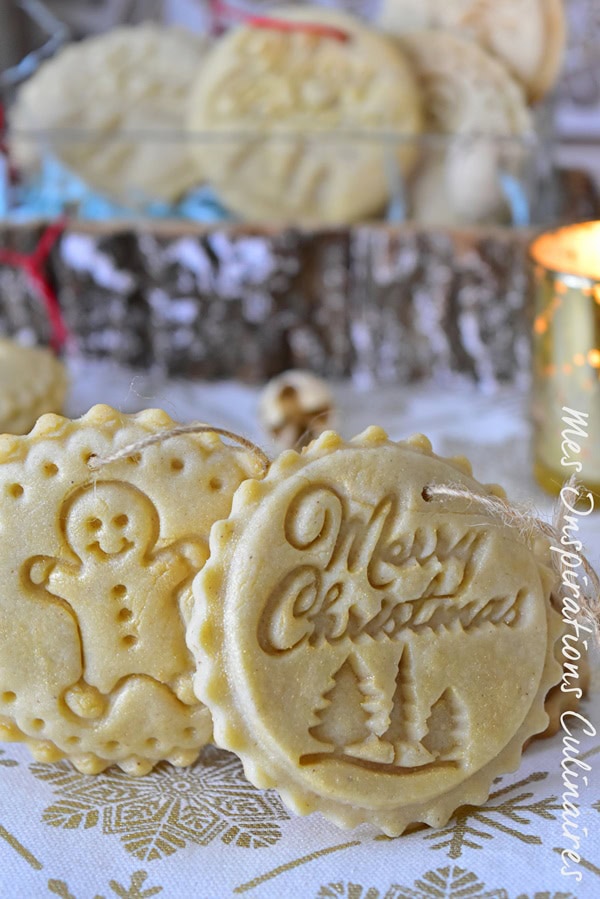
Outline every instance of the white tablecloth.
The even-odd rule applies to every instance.
[[[0,744],[0,899],[29,899],[57,895],[66,899],[147,899],[218,899],[245,894],[258,899],[403,899],[597,899],[600,893],[600,677],[596,669],[592,694],[582,710],[599,734],[575,733],[581,740],[579,760],[591,770],[576,765],[579,850],[581,861],[568,866],[582,877],[561,875],[561,849],[574,846],[563,837],[562,734],[530,745],[517,772],[499,778],[485,807],[465,811],[441,830],[425,830],[393,840],[381,837],[368,825],[345,833],[318,815],[298,819],[286,811],[275,794],[254,789],[246,781],[235,757],[209,746],[194,767],[182,770],[163,765],[144,778],[133,779],[113,770],[94,778],[78,774],[65,762],[53,765],[34,763],[20,744]],[[420,430],[431,438],[437,453],[468,455],[480,480],[501,482],[515,499],[533,501],[543,513],[551,511],[552,501],[534,486],[531,475],[526,396],[510,389],[485,397],[470,386],[391,388],[359,394],[349,384],[337,386],[340,431],[348,438],[373,422],[384,426],[395,439]],[[107,402],[127,412],[158,405],[178,420],[198,419],[230,428],[268,446],[256,419],[256,390],[238,385],[179,384],[163,381],[159,375],[137,376],[105,364],[72,363],[74,383],[68,406],[69,415],[80,415],[94,402]],[[596,565],[600,560],[600,514],[581,523],[589,554]]]

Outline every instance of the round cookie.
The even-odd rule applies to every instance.
[[[516,529],[493,521],[464,499],[426,499],[425,486],[449,482],[492,495],[500,489],[477,484],[465,459],[444,460],[434,455],[422,435],[397,445],[380,428],[370,428],[348,444],[329,431],[302,453],[284,452],[262,481],[246,481],[235,494],[230,518],[213,526],[210,539],[211,558],[192,586],[196,602],[188,629],[188,642],[199,662],[194,689],[212,711],[216,743],[240,755],[248,779],[261,788],[275,787],[289,806],[301,814],[318,811],[345,827],[370,821],[392,836],[413,824],[443,825],[458,806],[484,803],[494,778],[518,767],[524,743],[549,723],[543,701],[562,673],[554,655],[562,620],[549,601],[556,581],[547,544],[529,549]]]
[[[531,100],[540,99],[554,84],[560,71],[566,38],[566,24],[563,0],[503,0],[499,2],[486,2],[482,0],[383,0],[376,21],[384,31],[397,35],[421,28],[434,28],[449,29],[475,41],[499,59],[522,85]]]
[[[532,126],[522,90],[500,63],[474,43],[447,32],[425,31],[404,35],[401,40],[402,47],[414,65],[425,100],[428,133],[453,139],[431,144],[413,181],[410,193],[412,216],[421,223],[441,225],[502,220],[507,215],[506,202],[503,196],[499,179],[502,156],[508,158],[517,175],[527,151],[516,144],[509,148],[493,139],[523,137],[531,132]]]
[[[173,201],[201,180],[201,174],[191,166],[184,134],[184,119],[189,90],[204,56],[208,40],[176,27],[166,28],[150,23],[135,26],[124,26],[68,46],[47,62],[21,88],[11,116],[11,126],[16,132],[12,143],[18,161],[31,165],[32,138],[19,137],[18,130],[40,132],[38,139],[69,168],[92,187],[123,201],[146,202],[153,200]]]
[[[8,339],[0,339],[0,433],[23,434],[30,430],[41,415],[48,412],[61,412],[68,386],[68,380],[65,367],[54,355],[51,351],[41,348],[24,347]]]
[[[209,133],[212,139],[193,143],[194,157],[227,206],[245,218],[271,222],[344,223],[379,213],[389,197],[389,166],[399,166],[405,175],[415,162],[415,144],[386,142],[384,135],[416,136],[422,128],[421,98],[410,66],[394,44],[349,15],[315,8],[278,10],[277,17],[289,22],[319,24],[340,30],[349,37],[344,42],[328,35],[243,27],[232,30],[214,46],[197,78],[190,103],[188,123],[191,132]]]
[[[0,437],[0,739],[24,740],[38,760],[70,759],[78,770],[92,775],[114,763],[130,774],[144,774],[164,758],[176,765],[191,764],[212,734],[210,713],[196,698],[191,684],[195,663],[184,642],[191,601],[191,581],[208,557],[208,537],[212,522],[229,514],[233,492],[247,476],[259,477],[259,467],[250,452],[227,446],[214,434],[177,436],[91,471],[90,458],[105,456],[175,425],[168,415],[156,409],[128,417],[106,406],[97,406],[76,422],[54,415],[43,416],[27,437]]]

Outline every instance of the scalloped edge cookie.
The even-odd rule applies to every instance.
[[[488,798],[492,782],[497,776],[518,769],[525,743],[548,725],[548,716],[544,705],[547,694],[560,678],[560,666],[555,658],[555,645],[561,634],[561,618],[549,602],[555,578],[547,565],[547,546],[535,548],[541,587],[548,598],[546,609],[548,628],[547,650],[536,694],[522,723],[497,756],[465,781],[425,804],[419,803],[395,809],[368,809],[325,797],[308,787],[276,753],[269,754],[268,743],[264,743],[264,734],[258,735],[245,717],[243,704],[227,672],[224,624],[224,600],[229,566],[236,551],[237,539],[248,525],[249,518],[270,490],[289,475],[298,474],[308,463],[341,449],[354,447],[375,449],[392,443],[381,428],[370,427],[347,444],[331,430],[325,433],[300,454],[290,450],[281,455],[262,482],[250,480],[241,485],[234,498],[231,516],[213,526],[210,539],[211,557],[194,582],[195,607],[188,628],[188,644],[198,659],[199,665],[194,684],[197,694],[212,712],[216,744],[241,756],[247,778],[259,788],[276,788],[287,806],[302,816],[317,810],[343,828],[349,828],[364,823],[373,823],[390,836],[399,835],[416,823],[442,827],[458,807],[468,804],[481,806]],[[472,479],[470,462],[461,457],[445,460],[433,453],[430,442],[421,434],[399,444],[416,453],[425,454],[444,462],[457,473],[460,482],[481,492],[482,486]],[[487,485],[482,489],[490,495],[504,496],[504,491],[496,485]]]
[[[5,641],[22,641],[18,655],[3,658],[0,668],[0,739],[25,742],[36,759],[49,763],[66,757],[82,773],[95,775],[114,763],[129,775],[144,775],[163,759],[179,767],[192,764],[213,733],[210,713],[197,699],[191,686],[195,663],[184,642],[192,599],[191,580],[207,559],[209,531],[217,515],[229,512],[236,487],[248,477],[260,477],[260,466],[250,451],[225,444],[216,433],[181,434],[93,470],[88,466],[91,456],[104,457],[177,425],[159,408],[127,416],[106,405],[97,405],[77,421],[51,414],[42,416],[28,436],[0,436],[0,504],[5,510],[2,520],[3,540],[7,540],[8,521],[22,522],[23,534],[2,554],[0,631]],[[98,542],[90,551],[82,524],[74,524],[69,532],[69,516],[75,500],[86,502],[87,488],[107,491],[94,507],[109,515],[115,488],[130,517],[131,501],[144,501],[135,511],[152,523],[140,533],[134,518],[133,530],[118,538],[136,551],[121,562],[121,551]],[[106,645],[120,637],[119,656],[106,676],[100,652],[85,654],[90,636],[101,647],[103,621],[112,628]],[[170,607],[170,598],[178,598],[172,615],[181,618],[180,637],[177,624],[169,628],[147,615]],[[121,632],[132,630],[143,639],[152,632],[139,657]],[[24,677],[18,661],[28,647],[35,652],[35,663]],[[107,597],[103,610],[82,603],[83,597]],[[157,658],[158,645],[173,647],[173,656]],[[143,549],[144,579],[134,581]],[[117,587],[106,593],[113,576],[124,579]],[[108,551],[111,571],[101,570]],[[123,602],[128,611],[127,618],[117,613]],[[81,534],[76,549],[71,534]],[[84,630],[81,615],[85,611],[88,630]],[[77,596],[76,606],[64,596]],[[73,641],[78,636],[82,655]],[[180,668],[180,654],[188,656]],[[95,582],[103,592],[94,594]],[[145,664],[151,654],[152,670]],[[56,520],[65,522],[57,531]],[[61,579],[50,581],[52,572]]]

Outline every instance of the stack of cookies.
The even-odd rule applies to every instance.
[[[43,129],[51,151],[92,186],[118,198],[175,201],[194,187],[207,183],[227,210],[247,221],[314,225],[343,224],[393,214],[433,225],[511,221],[534,127],[528,104],[541,98],[557,78],[565,34],[561,0],[506,0],[497,4],[464,0],[385,0],[374,23],[369,25],[345,13],[309,6],[281,8],[275,17],[248,22],[210,43],[176,29],[160,29],[152,25],[123,28],[68,48],[42,67],[22,90],[11,119],[15,128]],[[80,134],[68,140],[72,128]]]
[[[316,7],[281,8],[270,29],[247,26],[235,29],[214,45],[196,79],[188,114],[188,126],[198,134],[211,133],[211,143],[198,141],[191,153],[228,207],[244,218],[283,222],[345,223],[385,214],[394,198],[409,217],[423,223],[441,225],[510,220],[501,174],[505,163],[508,177],[521,175],[533,126],[526,99],[541,95],[540,73],[527,86],[514,65],[510,69],[489,34],[497,17],[503,28],[502,46],[511,27],[520,35],[523,17],[539,20],[544,0],[531,0],[519,14],[506,15],[515,3],[485,4],[485,16],[477,2],[463,2],[475,15],[437,16],[432,10],[448,6],[444,0],[398,0],[397,17],[382,9],[377,29],[344,14]],[[544,44],[544,88],[556,77],[562,44],[553,29],[553,66],[549,66]],[[487,28],[474,26],[484,16]]]
[[[299,814],[317,810],[345,827],[370,821],[392,836],[417,823],[442,826],[459,805],[484,803],[495,777],[517,767],[526,741],[548,727],[547,696],[562,677],[557,657],[563,625],[553,601],[558,583],[548,539],[524,539],[521,529],[489,514],[472,496],[494,503],[502,488],[477,483],[465,458],[441,459],[422,435],[397,444],[374,426],[348,443],[329,430],[302,452],[287,451],[273,464],[253,445],[229,447],[216,435],[179,427],[157,409],[130,416],[99,405],[77,422],[46,414],[27,437],[0,437],[0,738],[26,741],[35,756],[48,762],[67,757],[81,771],[94,774],[115,763],[129,774],[144,774],[161,760],[188,766],[210,740],[240,755],[248,778],[259,787],[274,787]],[[436,499],[431,485],[454,484],[455,497]]]

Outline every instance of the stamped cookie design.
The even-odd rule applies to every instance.
[[[175,425],[167,415],[155,410],[128,417],[105,406],[97,406],[79,421],[44,415],[28,437],[0,439],[0,732],[4,738],[26,740],[37,757],[47,761],[68,756],[80,771],[93,774],[114,762],[130,774],[143,773],[163,758],[177,764],[190,764],[211,735],[210,713],[196,698],[191,684],[195,665],[185,641],[193,578],[208,558],[208,536],[213,520],[229,514],[233,493],[244,478],[261,474],[251,453],[226,446],[215,434],[180,435],[92,471],[89,462]]]
[[[284,8],[276,14],[285,23],[297,23],[299,31],[259,29],[247,26],[234,29],[214,46],[199,74],[191,96],[188,123],[191,132],[211,135],[211,140],[192,141],[192,152],[200,168],[233,211],[251,219],[335,223],[350,221],[381,211],[389,197],[389,167],[407,173],[415,162],[416,150],[412,141],[389,142],[390,133],[405,139],[422,131],[421,97],[412,70],[402,53],[389,39],[371,30],[350,15],[323,9]],[[302,22],[337,28],[346,39],[302,31]]]
[[[125,26],[69,44],[48,60],[20,88],[11,113],[12,151],[19,164],[29,168],[37,163],[39,153],[47,148],[66,166],[92,187],[120,200],[136,203],[155,201],[173,202],[198,183],[198,171],[191,166],[186,142],[182,138],[188,94],[210,41],[185,29],[146,22],[135,26]]]
[[[49,412],[60,412],[67,392],[68,380],[65,367],[50,351],[42,348],[24,347],[8,339],[0,339],[0,433],[22,434],[28,431],[42,414]]]
[[[553,654],[561,620],[548,601],[554,576],[512,528],[494,523],[459,499],[450,504],[424,499],[426,485],[451,481],[478,491],[493,492],[474,481],[463,461],[438,459],[424,438],[396,445],[375,427],[346,445],[330,431],[300,456],[290,451],[278,459],[263,482],[249,481],[236,492],[231,518],[212,528],[210,560],[193,584],[196,603],[187,638],[200,663],[194,688],[212,711],[216,742],[241,756],[248,778],[260,787],[276,787],[290,806],[303,814],[317,809],[346,827],[369,821],[393,836],[415,821],[441,826],[460,804],[485,802],[493,778],[518,766],[524,741],[547,726],[544,698],[561,673]]]

